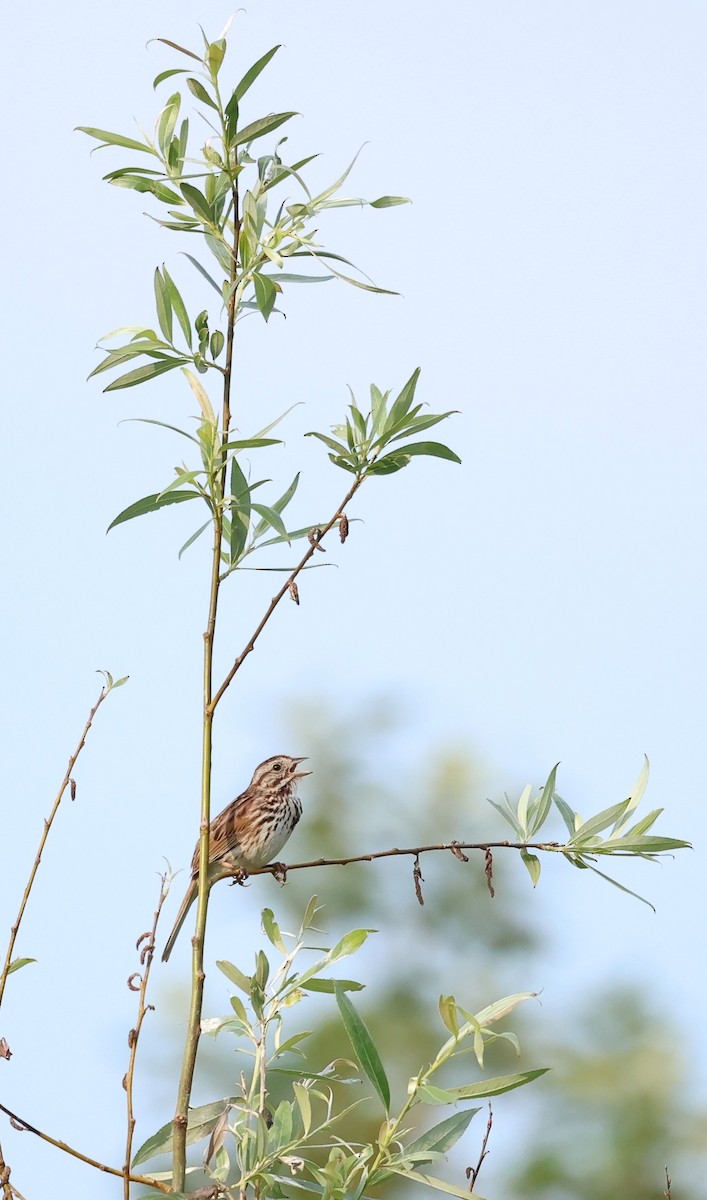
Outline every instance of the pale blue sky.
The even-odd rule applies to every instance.
[[[700,924],[704,903],[702,768],[705,718],[705,420],[707,11],[700,3],[419,2],[290,4],[252,0],[231,31],[232,78],[277,41],[285,46],[252,95],[252,112],[296,108],[289,146],[322,153],[313,177],[327,184],[366,141],[351,187],[369,199],[388,191],[413,197],[407,209],[334,213],[325,226],[330,244],[404,298],[372,297],[337,284],[293,293],[286,322],[244,324],[235,407],[246,433],[297,400],[284,449],[272,452],[267,471],[287,483],[299,464],[309,471],[297,515],[331,511],[345,483],[302,432],[336,421],[351,387],[397,387],[421,365],[420,399],[463,412],[444,432],[463,457],[462,469],[427,460],[367,488],[355,513],[364,518],[333,569],[307,577],[301,609],[286,604],[242,676],[248,691],[227,698],[215,771],[218,805],[244,786],[254,764],[280,746],[279,704],[298,690],[366,698],[384,691],[405,698],[413,753],[444,738],[460,740],[487,765],[489,795],[543,778],[558,759],[565,797],[583,812],[623,799],[647,752],[652,762],[649,807],[666,806],[663,831],[693,839],[697,850],[659,868],[624,866],[619,877],[652,898],[658,915],[590,879],[549,863],[536,898],[563,945],[562,969],[526,983],[544,987],[542,1019],[560,1021],[568,992],[601,975],[643,978],[691,1029],[697,1061],[707,1058],[696,1002],[706,983]],[[16,1055],[2,1070],[2,1100],[50,1132],[119,1161],[121,1137],[112,1139],[134,1006],[123,981],[134,968],[133,942],[151,912],[161,855],[186,866],[196,832],[192,797],[198,774],[198,676],[204,608],[203,550],[178,564],[175,553],[188,531],[179,509],[103,536],[116,511],[169,479],[176,448],[157,431],[117,422],[134,415],[181,420],[191,407],[170,381],[104,398],[89,374],[96,337],[117,325],[152,319],[152,270],[163,260],[197,306],[203,293],[174,240],[142,216],[142,198],[100,183],[101,173],[126,161],[71,131],[83,123],[130,133],[133,116],[149,126],[158,107],[150,83],[174,58],[150,36],[197,44],[199,22],[215,37],[231,12],[218,4],[127,0],[109,11],[80,1],[66,9],[29,3],[6,12],[4,221],[6,450],[4,476],[3,922],[8,926],[58,780],[98,688],[97,666],[132,677],[102,713],[80,769],[78,802],[62,811],[17,950],[41,960],[11,980],[0,1026]],[[269,576],[248,576],[224,604],[220,663],[240,648],[271,589]],[[18,1186],[30,1198],[47,1194],[53,1153],[8,1129],[1,1137]],[[61,1163],[64,1195],[113,1197],[117,1187],[78,1165]],[[401,840],[388,823],[369,842]],[[489,809],[489,832],[504,836]]]

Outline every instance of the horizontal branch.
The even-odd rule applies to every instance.
[[[33,1126],[15,1113],[0,1103],[0,1111],[6,1114],[13,1123],[14,1127],[21,1131],[27,1131],[37,1136],[42,1140],[102,1172],[122,1178],[125,1170],[111,1167],[89,1156],[83,1154],[63,1141],[56,1139]],[[129,1178],[132,1182],[140,1183],[165,1193],[170,1191],[169,1185],[157,1180],[144,1176],[130,1173]]]
[[[533,843],[502,841],[472,842],[463,842],[454,840],[446,843],[436,843],[407,848],[397,848],[335,859],[326,859],[322,858],[294,864],[273,864],[248,871],[248,875],[268,873],[277,875],[297,870],[340,865],[340,866],[398,856],[411,856],[416,858],[423,853],[448,851],[458,858],[463,858],[462,852],[468,850],[485,852],[493,849],[535,850],[543,852],[563,853],[571,848],[560,843],[554,842]],[[243,872],[232,871],[235,878]]]

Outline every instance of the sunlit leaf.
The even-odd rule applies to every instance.
[[[122,147],[152,154],[156,153],[154,149],[146,144],[127,137],[104,130],[96,128],[79,126],[74,128],[78,131],[83,132],[90,136],[100,140],[104,145],[116,145]]]
[[[536,887],[540,877],[541,871],[541,864],[539,858],[534,854],[521,849],[520,854],[521,858],[529,873],[534,887]]]
[[[228,979],[243,991],[246,995],[250,995],[251,987],[251,977],[247,976],[237,967],[226,960],[217,960],[216,965]]]

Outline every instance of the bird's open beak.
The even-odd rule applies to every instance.
[[[303,771],[295,771],[293,777],[296,778],[301,778],[312,774],[313,771],[305,770]],[[307,761],[307,755],[302,757],[292,759],[295,766],[304,761]]]

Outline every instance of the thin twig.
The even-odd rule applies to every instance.
[[[493,1123],[493,1112],[489,1101],[489,1115],[486,1130],[482,1142],[480,1154],[475,1167],[470,1167],[466,1169],[466,1177],[470,1181],[469,1194],[473,1193],[483,1162],[489,1152],[487,1146]]]
[[[17,917],[12,927],[3,970],[0,976],[0,1006],[2,1001],[11,963],[16,940],[26,907],[39,867],[43,851],[54,820],[65,791],[71,780],[72,771],[84,745],[86,738],[96,714],[111,689],[107,686],[102,688],[98,699],[91,711],[76,749],[69,760],[68,766],[49,816],[44,822],[44,827],[37,852],[21,902]]]
[[[558,853],[563,853],[570,848],[554,842],[534,843],[511,842],[506,840],[496,842],[468,843],[455,840],[447,843],[438,843],[406,848],[397,848],[335,859],[319,859],[284,865],[286,874],[292,871],[321,867],[340,866],[398,856],[411,856],[416,858],[421,854],[431,852],[450,851],[459,859],[458,850],[475,850],[484,852],[494,849],[534,850]],[[248,871],[248,876],[269,873],[274,875],[283,864],[271,864],[260,868],[255,868]],[[223,877],[232,876],[237,877],[243,873],[234,871],[224,871]]]
[[[132,1146],[135,1121],[133,1102],[133,1091],[135,1064],[139,1037],[144,1019],[153,1006],[145,1003],[150,970],[153,961],[158,924],[163,904],[169,892],[170,881],[165,873],[160,878],[160,891],[151,931],[141,936],[135,946],[140,952],[140,958],[143,969],[140,978],[137,1021],[134,1028],[130,1030],[128,1041],[130,1049],[128,1069],[123,1081],[127,1099],[127,1130],[125,1160],[123,1169],[124,1183],[124,1200],[130,1200],[130,1167],[132,1156]],[[148,944],[142,945],[146,938]]]
[[[669,1173],[667,1165],[665,1168],[666,1188],[663,1194],[666,1200],[671,1200],[671,1196],[672,1194],[671,1189],[672,1181]]]
[[[89,1156],[83,1154],[68,1144],[43,1132],[0,1103],[0,1111],[6,1114],[15,1124],[18,1129],[32,1133],[45,1142],[104,1173],[121,1178],[124,1174],[123,1168],[117,1168],[111,1167]],[[132,1182],[140,1183],[165,1193],[171,1190],[169,1185],[149,1177],[131,1173],[129,1177]]]
[[[2,1191],[3,1200],[13,1200],[15,1190],[10,1182],[10,1167],[6,1164],[1,1145],[0,1147],[0,1184]]]
[[[210,710],[213,713],[246,658],[253,650],[257,641],[283,597],[287,594],[291,594],[291,587],[314,553],[321,548],[320,544],[333,527],[340,520],[345,509],[364,480],[365,473],[357,477],[333,516],[319,531],[319,536],[312,540],[307,550],[297,565],[290,574],[281,588],[272,599],[265,613],[245,647],[234,661],[232,666],[211,701]]]

